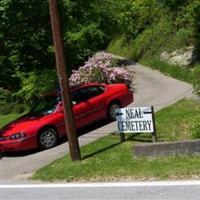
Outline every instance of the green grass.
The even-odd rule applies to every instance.
[[[171,141],[182,140],[193,139],[194,137],[194,128],[196,125],[199,120],[200,122],[200,104],[197,102],[193,100],[181,100],[175,104],[166,108],[162,109],[161,111],[156,114],[156,125],[158,130],[159,138],[160,141]]]
[[[185,81],[189,83],[193,83],[193,79],[194,79],[193,75],[192,70],[184,67],[182,67],[175,65],[171,65],[163,62],[159,60],[153,59],[148,59],[144,60],[141,60],[140,63],[148,66],[154,69],[156,69],[163,73],[179,80]]]
[[[27,113],[29,109],[28,105],[24,104],[22,104],[15,102],[5,102],[0,100],[0,128],[1,128],[10,122],[14,120]]]
[[[16,119],[21,116],[19,115],[21,114],[15,113],[9,113],[11,114],[4,115],[0,115],[0,128],[7,124],[15,119]]]
[[[123,57],[130,58],[132,58],[132,51],[131,49],[132,43],[131,41],[127,41],[126,37],[124,36],[116,36],[110,43],[108,47],[107,46],[107,51],[114,54],[119,55]]]
[[[180,156],[164,157],[156,159],[140,158],[133,157],[133,148],[134,144],[142,142],[151,141],[151,137],[147,134],[137,135],[128,135],[127,140],[121,144],[119,141],[119,136],[111,134],[81,148],[82,161],[78,162],[71,162],[69,155],[67,155],[40,169],[34,174],[33,179],[48,181],[64,180],[65,181],[101,181],[124,180],[122,179],[131,180],[150,180],[177,179],[200,178],[200,156]],[[196,102],[192,100],[183,100],[156,113],[156,122],[159,141],[165,141],[191,139],[192,137],[192,128],[195,122],[194,118],[199,118],[200,114],[200,105]]]

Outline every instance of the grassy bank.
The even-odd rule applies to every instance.
[[[153,59],[144,59],[140,61],[140,63],[150,67],[153,69],[154,69],[158,70],[164,74],[172,77],[176,79],[184,81],[189,83],[193,83],[193,78],[194,80],[193,73],[193,72],[191,68],[190,69],[183,67],[182,67],[175,65],[171,65],[163,62],[159,60]]]
[[[119,135],[110,135],[90,144],[87,145],[81,148],[82,161],[78,162],[71,162],[69,155],[63,157],[46,166],[39,170],[34,174],[33,179],[48,181],[54,181],[58,180],[69,181],[110,181],[119,179],[139,180],[166,179],[179,179],[200,178],[200,170],[199,166],[200,162],[199,156],[175,156],[156,159],[139,158],[135,158],[132,151],[134,144],[142,142],[151,142],[151,136],[147,134],[143,134],[141,135],[128,135],[126,141],[122,143],[119,142]],[[156,113],[156,122],[159,141],[166,141],[190,139],[194,138],[194,127],[200,115],[200,104],[192,100],[183,100]]]
[[[123,36],[118,37],[114,37],[112,41],[110,43],[107,48],[107,51],[114,54],[130,59],[134,58],[133,57],[132,48],[132,43],[129,41],[127,41],[126,37],[122,35]]]
[[[16,119],[21,115],[18,113],[12,113],[10,114],[4,115],[0,115],[0,128],[7,124],[8,123],[14,120],[15,119]]]
[[[28,112],[29,108],[28,105],[12,102],[6,102],[0,101],[0,128],[1,128],[5,125],[21,116]]]

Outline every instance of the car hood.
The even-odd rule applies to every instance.
[[[15,133],[21,132],[25,132],[29,129],[36,125],[40,119],[44,117],[45,116],[39,115],[41,116],[32,116],[26,115],[24,116],[23,116],[16,120],[10,123],[4,127],[0,130],[0,135],[6,137],[4,136],[9,136]]]

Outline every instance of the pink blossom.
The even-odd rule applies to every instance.
[[[110,55],[103,53],[99,53],[101,54],[97,54],[90,58],[85,62],[84,66],[80,66],[78,70],[73,70],[70,79],[70,84],[74,85],[82,83],[92,82],[111,83],[125,83],[132,87],[132,82],[134,78],[134,73],[123,66],[115,66],[114,58]]]

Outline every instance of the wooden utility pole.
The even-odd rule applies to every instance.
[[[70,153],[72,161],[76,161],[81,159],[80,150],[77,134],[75,122],[73,113],[72,108],[68,78],[66,68],[64,53],[64,49],[62,36],[61,31],[61,26],[59,12],[57,0],[49,0],[49,4],[51,21],[52,30],[54,45],[55,50],[56,64],[59,82],[62,99],[64,114],[66,132],[67,132],[68,141],[69,145]]]

